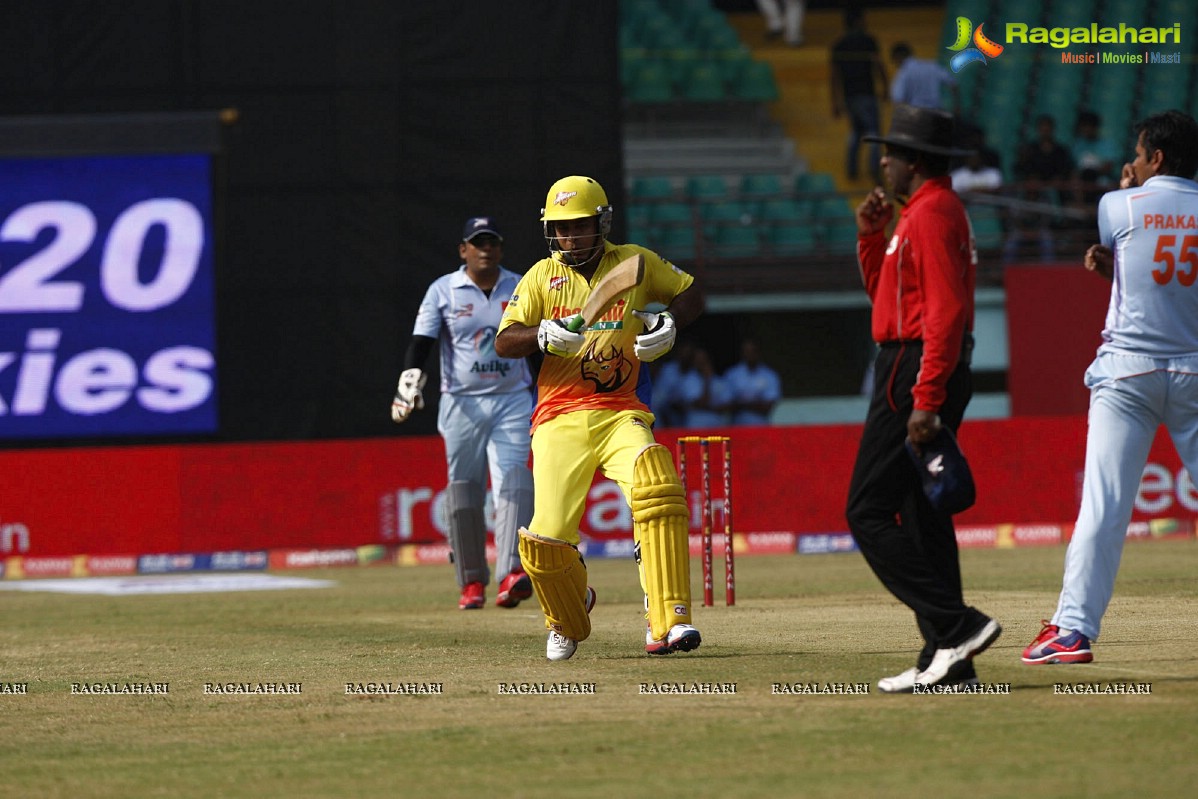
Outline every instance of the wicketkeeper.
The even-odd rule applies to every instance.
[[[509,300],[520,276],[500,266],[503,240],[492,217],[467,219],[458,252],[464,264],[431,284],[420,306],[392,408],[392,418],[399,424],[424,405],[423,391],[427,378],[424,369],[434,344],[440,342],[441,394],[437,428],[445,442],[449,483],[447,488],[448,532],[460,591],[460,609],[477,609],[485,605],[485,587],[490,581],[486,552],[485,496],[489,469],[495,514],[496,574],[501,575],[496,605],[512,608],[531,595],[531,582],[519,563],[516,530],[531,520],[533,500],[533,478],[527,466],[530,452],[531,372],[525,358],[505,359],[497,355],[494,341],[504,306]]]

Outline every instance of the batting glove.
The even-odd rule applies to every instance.
[[[569,331],[564,320],[542,320],[539,326],[537,338],[538,347],[547,354],[564,357],[570,357],[575,355],[581,350],[585,340],[585,334]]]
[[[632,314],[644,324],[645,332],[635,338],[634,353],[641,362],[651,362],[661,357],[671,350],[676,340],[677,328],[673,317],[669,312],[651,313],[633,310]]]
[[[417,368],[411,368],[402,372],[398,384],[396,394],[391,407],[391,414],[394,422],[401,423],[405,421],[414,409],[418,410],[424,408],[424,402],[422,392],[427,380],[427,375],[421,370]]]

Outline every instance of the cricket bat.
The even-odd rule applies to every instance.
[[[595,286],[580,313],[571,319],[567,324],[568,329],[575,333],[587,328],[614,306],[622,295],[642,282],[644,275],[644,255],[638,254],[623,261],[617,265]]]

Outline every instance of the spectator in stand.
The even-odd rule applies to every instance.
[[[685,407],[685,426],[691,428],[717,428],[727,425],[728,421],[727,411],[732,400],[725,381],[715,372],[708,352],[700,347],[695,347],[692,370],[684,375],[681,381],[679,395]]]
[[[887,97],[887,77],[875,39],[866,32],[863,11],[855,6],[850,6],[844,13],[845,33],[833,44],[831,53],[830,86],[833,118],[839,118],[847,112],[850,124],[847,142],[846,175],[849,180],[856,180],[859,172],[859,152],[862,136],[876,135],[880,129],[879,98]],[[869,170],[875,180],[879,178],[880,149],[876,142],[869,145]]]
[[[910,45],[905,42],[898,42],[891,48],[891,60],[897,70],[890,88],[890,97],[893,102],[934,109],[945,109],[941,89],[947,86],[952,96],[952,110],[959,108],[959,96],[957,82],[948,69],[934,61],[916,58]]]
[[[953,170],[950,174],[953,190],[959,194],[978,192],[992,192],[1000,188],[1003,182],[1003,176],[1001,170],[985,164],[981,152],[976,150],[965,158],[964,164]]]
[[[1076,163],[1076,176],[1081,185],[1077,193],[1079,200],[1086,205],[1092,205],[1113,186],[1115,166],[1120,156],[1118,148],[1108,139],[1101,136],[1102,118],[1093,111],[1083,110],[1078,113],[1072,146],[1072,153]]]
[[[731,396],[732,425],[769,425],[772,411],[782,396],[780,379],[776,371],[762,362],[759,344],[754,339],[745,339],[742,344],[741,361],[726,371],[723,378]]]
[[[1036,138],[1021,147],[1014,168],[1015,179],[1022,184],[1021,198],[1030,202],[1055,205],[1061,205],[1061,191],[1071,180],[1074,173],[1074,161],[1069,149],[1055,139],[1055,121],[1051,115],[1042,114],[1035,120]],[[1005,249],[1006,260],[1013,260],[1018,254],[1023,240],[1034,235],[1039,239],[1039,256],[1045,260],[1052,260],[1055,253],[1054,238],[1051,228],[1054,218],[1052,213],[1046,213],[1044,207],[1036,206],[1016,215]]]
[[[785,43],[793,48],[803,44],[802,26],[806,2],[805,0],[756,0],[757,5],[766,22],[766,37],[773,40],[781,36]]]
[[[686,422],[686,410],[680,394],[682,383],[686,375],[694,370],[695,345],[690,341],[679,337],[669,358],[658,362],[660,366],[652,376],[651,385],[651,409],[655,417],[655,427],[682,427]]]

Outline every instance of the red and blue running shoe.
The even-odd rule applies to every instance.
[[[1057,625],[1050,624],[1047,620],[1042,620],[1042,629],[1038,636],[1024,651],[1021,659],[1023,663],[1032,665],[1043,664],[1060,664],[1087,663],[1093,660],[1089,639],[1076,630],[1064,635]]]

